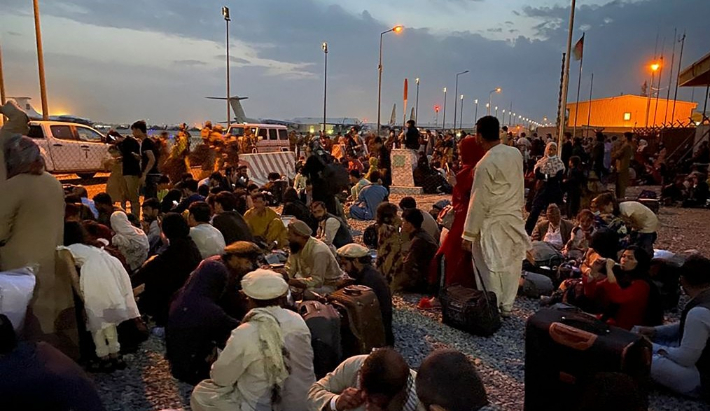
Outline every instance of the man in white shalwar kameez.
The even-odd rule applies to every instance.
[[[518,149],[501,144],[499,133],[499,122],[495,117],[487,116],[478,120],[476,138],[488,153],[477,163],[467,217],[465,223],[463,237],[466,247],[470,242],[475,266],[478,270],[488,291],[495,292],[502,316],[506,317],[510,315],[519,284],[522,263],[531,244],[524,228],[523,212],[524,202],[524,183],[522,155]],[[476,281],[480,290],[480,280],[477,275]]]

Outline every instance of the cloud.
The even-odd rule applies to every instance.
[[[504,30],[501,28],[489,28],[485,31],[489,32],[494,33],[500,33]]]
[[[22,34],[18,32],[12,31],[7,31],[6,33],[11,36],[22,36]]]
[[[186,59],[188,60],[177,60],[173,61],[174,64],[180,66],[205,66],[208,64],[204,62],[205,61]]]

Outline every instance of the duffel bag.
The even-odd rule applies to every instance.
[[[496,332],[501,326],[501,320],[496,295],[492,292],[488,292],[481,278],[478,269],[473,267],[483,287],[483,291],[456,285],[443,288],[440,294],[440,299],[443,323],[475,335],[489,336]]]

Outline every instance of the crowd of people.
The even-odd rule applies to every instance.
[[[336,141],[314,138],[297,167],[296,178],[290,183],[275,174],[263,187],[250,181],[248,169],[237,165],[238,149],[219,141],[217,125],[203,139],[233,154],[207,159],[206,178],[198,181],[188,171],[189,137],[168,151],[147,135],[144,121],[133,123],[131,136],[116,135],[112,150],[116,165],[106,191],[89,198],[83,186],[66,189],[44,169],[39,147],[27,135],[27,118],[12,119],[0,132],[6,199],[0,207],[0,270],[11,271],[31,266],[38,282],[22,325],[0,315],[0,369],[17,377],[0,382],[0,392],[10,404],[60,404],[59,409],[103,409],[95,389],[74,359],[91,372],[111,372],[125,368],[126,324],[164,340],[172,376],[195,386],[190,399],[193,410],[420,410],[463,411],[491,409],[484,386],[471,359],[454,350],[434,350],[416,372],[394,348],[392,294],[401,292],[425,294],[421,308],[437,307],[440,289],[455,284],[494,292],[501,318],[512,316],[523,267],[558,258],[578,268],[580,276],[564,281],[553,296],[593,314],[609,324],[644,334],[655,341],[651,377],[658,383],[684,395],[699,397],[708,394],[710,319],[710,260],[695,254],[685,259],[679,283],[691,299],[682,314],[680,324],[664,325],[659,293],[649,273],[659,219],[643,202],[624,199],[633,136],[626,136],[609,161],[616,161],[616,193],[603,191],[609,169],[602,135],[588,157],[580,141],[566,141],[562,148],[538,138],[511,137],[492,115],[478,120],[475,134],[461,139],[419,131],[412,121],[400,136],[362,138],[354,131]],[[314,369],[313,332],[297,308],[300,300],[324,301],[349,284],[367,287],[376,299],[385,340],[376,350],[347,358],[318,381]],[[437,214],[420,209],[412,196],[390,203],[391,168],[390,149],[399,145],[414,152],[422,184],[453,195]],[[363,233],[365,246],[355,243],[347,218],[374,221]],[[602,189],[590,193],[584,179],[592,179],[597,173]],[[528,196],[529,214],[525,221],[526,176],[534,181]],[[40,387],[44,395],[31,394],[17,382]],[[580,195],[592,195],[585,204]]]

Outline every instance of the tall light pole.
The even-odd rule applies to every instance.
[[[228,130],[231,123],[230,102],[230,70],[229,37],[229,30],[230,14],[228,6],[222,6],[222,14],[226,24],[226,95],[226,111],[227,115],[226,120],[226,126]]]
[[[3,72],[2,53],[2,49],[0,44],[0,106],[3,106],[5,103],[5,96],[4,79]],[[5,116],[3,115],[1,116],[0,117],[0,125],[3,125],[4,123]]]
[[[475,99],[474,102],[475,106],[474,121],[474,125],[477,122],[478,118],[477,119],[478,103],[478,99]]]
[[[442,122],[442,129],[445,130],[445,120],[447,96],[447,89],[445,86],[443,89],[444,96],[443,111],[442,117],[443,115]]]
[[[646,116],[645,127],[648,127],[649,120],[650,114],[650,109],[651,101],[653,90],[653,85],[655,81],[655,75],[656,71],[660,68],[660,63],[655,62],[650,65],[652,74],[650,87],[648,87],[647,98],[647,107]]]
[[[418,103],[419,91],[420,79],[418,78],[417,77],[415,81],[416,83],[416,89],[415,108],[415,119],[418,123],[419,122],[418,113]]]
[[[43,120],[47,121],[49,118],[49,114],[47,98],[45,76],[43,52],[41,32],[40,16],[38,0],[34,0],[33,3],[37,50],[40,87]]]
[[[458,96],[458,77],[463,74],[465,74],[469,72],[469,70],[465,70],[456,74],[455,89],[455,97],[454,118],[454,124],[453,122],[454,129],[456,128],[457,112],[457,103],[456,96]]]
[[[327,42],[322,42],[322,49],[324,53],[324,94],[323,101],[324,99],[323,108],[323,125],[322,130],[324,134],[326,131],[327,118],[326,114],[327,114],[326,110],[327,104],[327,76],[328,50],[328,46]]]
[[[376,132],[379,137],[380,132],[381,120],[381,93],[382,73],[383,69],[382,60],[383,38],[384,34],[391,32],[399,33],[403,30],[403,26],[397,25],[390,29],[381,33],[380,37],[379,52],[378,77],[378,88],[377,111],[377,130]]]
[[[495,106],[495,117],[498,118],[498,106]]]
[[[463,116],[464,104],[464,95],[462,94],[460,95],[461,105],[460,119],[459,126],[459,130],[462,131]]]
[[[574,25],[575,12],[576,8],[576,0],[571,0],[571,7],[566,51],[564,63],[560,108],[560,114],[558,134],[558,147],[562,147],[566,118],[566,107],[569,82],[569,72]]]
[[[487,114],[490,115],[491,113],[490,109],[491,107],[492,94],[495,93],[501,93],[502,89],[499,87],[498,87],[495,89],[490,91],[489,94],[489,99],[487,107],[488,109]]]
[[[506,111],[505,109],[502,109],[502,117],[501,122],[500,120],[501,125],[505,125]]]

